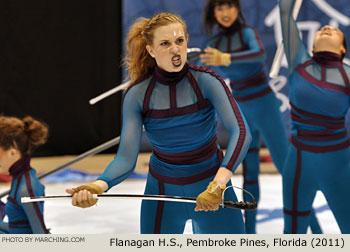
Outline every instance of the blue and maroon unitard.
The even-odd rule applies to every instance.
[[[292,143],[289,148],[283,173],[283,186],[285,233],[306,233],[311,211],[312,203],[318,190],[323,193],[336,219],[342,233],[350,233],[350,217],[349,212],[350,204],[347,198],[350,194],[350,157],[349,138],[345,126],[345,115],[349,107],[350,84],[349,82],[350,70],[349,66],[343,64],[341,56],[333,53],[325,52],[317,52],[311,58],[299,36],[299,32],[295,21],[292,17],[292,11],[296,0],[281,0],[280,4],[283,39],[289,67],[289,86],[292,122],[291,123]]]
[[[288,141],[286,131],[279,108],[279,102],[268,83],[268,79],[265,72],[265,52],[258,33],[254,27],[241,23],[238,19],[230,28],[219,27],[219,33],[210,41],[208,45],[217,49],[222,52],[231,53],[231,63],[228,67],[220,66],[219,68],[230,80],[230,84],[233,96],[238,103],[244,115],[251,130],[252,136],[252,142],[243,163],[244,188],[249,191],[259,200],[259,189],[258,176],[260,172],[259,164],[260,164],[259,156],[260,142],[262,137],[271,154],[273,161],[280,173],[282,170],[288,147]],[[246,211],[245,216],[246,233],[256,233],[256,211]]]
[[[21,203],[21,197],[27,197],[44,196],[44,186],[41,184],[36,175],[36,171],[30,167],[30,157],[26,156],[21,159],[12,165],[9,171],[13,178],[9,195],[7,199],[6,207],[5,211],[8,217],[8,233],[13,234],[46,234],[50,232],[45,226],[43,214],[44,208],[44,202],[25,203]],[[1,225],[6,225],[3,221]]]
[[[139,150],[143,125],[153,147],[146,187],[145,194],[174,195],[192,197],[196,197],[205,190],[209,183],[214,177],[219,167],[226,167],[234,172],[246,153],[250,142],[250,133],[238,106],[221,78],[211,71],[205,68],[186,64],[180,72],[172,73],[166,72],[156,67],[153,74],[139,81],[127,90],[123,100],[123,120],[120,146],[116,157],[106,169],[99,179],[106,181],[110,188],[124,180],[134,170]],[[221,208],[217,211],[201,212],[194,212],[195,204],[174,202],[150,201],[144,200],[141,206],[141,233],[183,233],[186,221],[192,219],[194,233],[244,233],[244,226],[241,211]],[[216,111],[222,119],[224,125],[231,135],[230,141],[224,157],[217,143],[216,132]],[[231,200],[237,200],[233,190],[227,190],[224,197]]]

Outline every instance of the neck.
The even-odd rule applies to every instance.
[[[313,58],[313,59],[317,64],[327,66],[332,66],[337,65],[342,62],[342,58],[341,55],[328,51],[324,51],[322,52],[318,52],[314,53]]]
[[[233,34],[242,28],[242,24],[241,23],[238,19],[237,17],[237,20],[229,27],[225,27],[221,25],[219,25],[219,29],[220,33],[227,35],[229,35]]]
[[[32,169],[30,166],[30,156],[25,156],[19,159],[9,168],[9,172],[11,176],[15,178]]]
[[[188,64],[185,64],[181,71],[177,72],[168,72],[162,69],[157,66],[155,68],[154,75],[157,80],[158,81],[163,84],[168,85],[175,85],[183,78],[186,73],[188,69]]]

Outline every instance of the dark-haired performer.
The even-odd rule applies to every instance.
[[[44,206],[43,202],[39,203],[38,202],[23,204],[21,202],[21,197],[44,196],[44,187],[37,178],[35,170],[30,167],[31,153],[39,146],[45,143],[48,135],[48,129],[46,125],[30,117],[26,117],[22,120],[14,117],[10,117],[0,116],[0,170],[9,172],[12,177],[11,189],[6,204],[6,213],[8,217],[9,223],[0,222],[0,232],[14,234],[18,233],[27,234],[44,234],[49,232],[45,225],[43,215]]]
[[[284,46],[289,68],[289,95],[292,109],[291,114],[292,137],[283,173],[283,186],[285,233],[306,233],[311,211],[312,203],[318,190],[322,191],[336,219],[342,233],[350,233],[350,219],[349,210],[350,204],[347,197],[350,193],[350,157],[349,138],[344,123],[344,118],[349,106],[350,85],[349,81],[350,67],[342,63],[346,50],[346,44],[344,35],[338,28],[326,25],[316,33],[314,40],[313,57],[309,55],[299,36],[299,31],[291,13],[296,0],[280,0],[280,7]]]
[[[126,179],[135,167],[140,144],[143,125],[153,147],[145,194],[170,195],[197,197],[197,207],[186,203],[143,200],[141,210],[141,233],[183,233],[186,221],[190,218],[195,227],[194,231],[200,233],[244,233],[244,226],[241,211],[221,208],[219,206],[224,188],[231,183],[230,178],[246,153],[250,142],[250,133],[240,110],[222,79],[206,68],[186,64],[188,35],[184,21],[179,17],[170,13],[161,13],[150,18],[142,18],[135,22],[128,33],[127,46],[127,59],[129,74],[131,78],[131,85],[127,90],[123,100],[123,121],[120,145],[116,157],[97,181],[72,189],[67,189],[67,192],[73,194],[72,204],[81,207],[88,207],[97,203],[91,197],[91,193],[101,193]],[[225,126],[231,135],[229,145],[224,157],[217,143],[216,132],[216,112],[221,117]],[[234,192],[231,187],[224,195],[231,200],[237,200]]]
[[[203,22],[206,29],[210,34],[215,25],[218,25],[219,30],[219,34],[213,37],[209,44],[209,47],[205,50],[206,54],[202,55],[202,62],[208,65],[218,66],[230,79],[232,93],[236,100],[239,104],[251,130],[252,136],[252,142],[243,163],[244,188],[252,193],[259,201],[260,195],[258,176],[260,172],[260,165],[259,153],[261,138],[262,138],[270,152],[273,162],[281,174],[287,152],[288,142],[286,130],[279,107],[279,102],[268,83],[268,79],[265,72],[265,52],[257,30],[253,27],[246,24],[241,8],[240,0],[208,0],[206,4]],[[256,233],[256,215],[257,211],[245,211],[245,225],[247,233]],[[313,233],[320,233],[322,232],[316,218],[313,213],[311,224]]]
[[[218,66],[229,78],[233,96],[239,104],[251,130],[252,136],[252,142],[245,158],[242,163],[243,165],[244,188],[252,193],[258,201],[260,197],[259,183],[258,178],[260,171],[260,165],[259,153],[261,137],[262,137],[270,151],[273,160],[278,170],[281,171],[286,156],[288,143],[287,136],[279,108],[279,103],[268,84],[268,80],[265,71],[265,52],[256,29],[246,24],[241,9],[239,0],[207,0],[203,20],[203,24],[210,35],[215,25],[218,25],[219,33],[211,39],[201,58],[202,63],[209,66]],[[257,211],[246,211],[244,216],[245,218],[245,227],[247,233],[256,233],[256,215]]]

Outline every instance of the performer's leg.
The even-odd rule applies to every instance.
[[[283,194],[284,216],[284,233],[307,233],[307,228],[310,222],[310,217],[312,210],[312,205],[317,189],[317,178],[315,175],[313,167],[307,162],[305,162],[308,153],[302,152],[298,150],[292,145],[290,146],[282,176],[283,178]]]
[[[162,233],[163,234],[174,234],[183,233],[186,221],[189,217],[186,211],[186,203],[172,202],[159,201],[143,200],[141,207],[141,233],[144,234]],[[145,191],[145,194],[162,195],[174,195],[183,196],[183,190],[180,186],[165,184],[158,181],[149,174]]]
[[[340,229],[343,234],[350,234],[350,216],[349,212],[350,206],[350,202],[348,198],[350,194],[350,188],[349,184],[350,180],[350,149],[344,149],[346,150],[337,151],[327,154],[327,159],[322,162],[324,165],[322,172],[322,183],[320,188],[324,195],[326,199],[331,210],[332,211]]]
[[[285,125],[282,118],[282,115],[279,109],[279,102],[273,93],[272,93],[261,98],[261,102],[265,109],[264,118],[258,121],[257,127],[266,145],[269,150],[271,157],[278,171],[282,173],[283,166],[286,158],[288,146],[288,139]]]
[[[244,183],[243,181],[243,188],[253,194],[253,195],[258,203],[260,198],[259,182],[258,178],[260,170],[259,169],[260,159],[259,161],[260,138],[259,132],[255,130],[254,132],[251,132],[252,136],[252,141],[250,147],[246,156],[242,163]],[[257,210],[252,211],[245,211],[244,213],[245,225],[246,233],[251,234],[256,234],[256,218]],[[251,200],[251,198],[248,194],[243,192],[243,200]]]
[[[270,152],[273,161],[278,171],[282,173],[283,166],[286,158],[288,146],[288,142],[286,130],[279,107],[279,103],[278,99],[272,96],[273,94],[264,97],[264,106],[268,106],[268,108],[265,116],[265,120],[261,121],[264,123],[258,125],[264,141],[266,145]],[[312,233],[317,234],[321,234],[322,232],[321,228],[315,214],[314,209],[310,216],[310,226]]]
[[[191,204],[187,204],[187,209],[190,214],[192,218],[193,233],[198,234],[240,234],[244,233],[244,225],[241,210],[225,208],[220,207],[218,211],[210,211],[206,212],[202,211],[198,212],[194,212],[194,208],[195,206]],[[213,178],[210,178],[195,184],[191,184],[191,186],[186,186],[185,189],[186,190],[185,194],[192,195],[198,194],[205,190],[206,187]],[[230,188],[225,191],[225,200],[237,201],[236,195],[232,188]],[[228,186],[230,186],[232,182],[228,182]]]

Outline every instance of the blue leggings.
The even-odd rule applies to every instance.
[[[347,197],[350,195],[350,147],[342,150],[324,153],[314,153],[306,151],[298,150],[292,143],[289,148],[285,166],[283,172],[283,189],[284,213],[284,218],[285,222],[284,233],[306,233],[308,224],[310,219],[310,213],[317,190],[320,190],[324,195],[330,208],[333,213],[342,233],[350,233],[350,213],[349,215],[350,204]]]
[[[269,94],[254,100],[239,103],[241,109],[246,118],[248,124],[251,130],[252,140],[250,147],[246,156],[242,163],[243,167],[244,184],[243,187],[254,195],[257,201],[259,201],[260,195],[258,176],[260,172],[260,162],[259,153],[261,137],[269,150],[273,161],[278,171],[282,174],[282,172],[288,148],[288,140],[286,130],[279,107],[279,102],[273,93],[269,93]],[[246,232],[252,234],[256,233],[256,217],[257,211],[245,211],[244,215]],[[310,222],[310,226],[313,233],[322,233],[321,227],[319,225],[313,210],[312,212]],[[249,196],[245,194],[244,199],[249,200]]]
[[[252,136],[252,142],[243,163],[244,188],[253,194],[257,201],[259,202],[260,194],[258,178],[260,171],[260,165],[259,153],[261,137],[262,137],[271,154],[272,159],[278,170],[281,173],[287,152],[288,144],[287,134],[279,108],[279,102],[272,91],[271,93],[259,98],[239,103],[241,109],[246,118],[248,124],[250,128]],[[245,218],[246,233],[256,233],[256,215],[257,211],[246,211],[244,216]],[[247,195],[243,197],[248,200]]]
[[[206,212],[202,211],[198,212],[194,212],[195,204],[187,203],[143,200],[141,208],[141,234],[148,234],[158,233],[167,234],[176,234],[183,233],[185,226],[187,220],[192,219],[193,232],[205,234],[225,234],[244,233],[244,227],[242,214],[240,210],[224,208],[220,208],[219,210]],[[206,189],[210,181],[212,181],[213,177],[201,181],[196,183],[185,185],[177,185],[161,183],[149,173],[145,190],[145,194],[160,194],[181,196],[190,197],[196,197]],[[234,191],[231,188],[225,191],[225,200],[237,201]],[[230,181],[227,186],[231,185]]]

